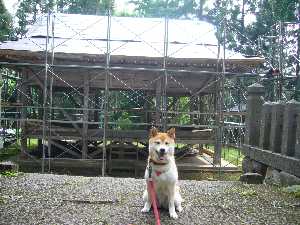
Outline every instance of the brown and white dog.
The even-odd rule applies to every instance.
[[[149,152],[148,165],[145,172],[145,179],[147,180],[149,177],[149,168],[151,168],[151,176],[154,183],[155,191],[157,197],[157,201],[158,207],[162,207],[169,210],[170,217],[175,219],[178,218],[176,211],[181,212],[182,208],[181,204],[182,200],[181,196],[179,192],[178,181],[178,173],[177,168],[175,162],[174,154],[175,146],[175,128],[172,128],[165,133],[160,132],[155,128],[150,129]],[[140,211],[145,212],[149,212],[151,207],[151,202],[148,190],[146,189],[143,194],[144,208]]]

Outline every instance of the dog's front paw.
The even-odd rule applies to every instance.
[[[177,213],[174,211],[175,212],[170,212],[170,217],[174,219],[177,219],[178,217]]]
[[[182,212],[183,210],[182,206],[178,206],[177,209],[178,212]]]
[[[140,211],[143,213],[148,213],[150,210],[150,208],[146,207],[145,207]]]

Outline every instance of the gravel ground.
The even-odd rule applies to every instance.
[[[143,205],[141,197],[145,184],[144,180],[130,178],[88,177],[42,174],[23,174],[16,177],[8,177],[0,176],[0,224],[6,225],[13,224],[43,224],[47,225],[72,224],[125,225],[129,224],[140,225],[154,225],[154,217],[152,213],[146,214],[139,213]],[[285,225],[300,224],[300,200],[288,195],[273,187],[262,185],[246,185],[239,182],[204,181],[180,181],[181,192],[185,200],[183,204],[184,211],[180,213],[177,220],[170,219],[167,211],[161,211],[162,225],[174,225],[178,224],[191,225],[214,224],[218,225],[223,224],[281,224]]]

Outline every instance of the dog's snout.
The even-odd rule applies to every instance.
[[[160,149],[160,154],[165,154],[165,149],[163,148]]]

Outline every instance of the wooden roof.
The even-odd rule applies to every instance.
[[[110,66],[112,73],[110,77],[110,88],[115,90],[134,89],[145,90],[154,92],[162,81],[164,56],[165,20],[156,18],[139,18],[111,17],[110,42],[107,41],[107,17],[99,16],[62,14],[52,14],[49,29],[49,41],[47,45],[48,53],[48,63],[52,65],[55,76],[53,85],[58,88],[71,86],[76,87],[82,86],[85,76],[89,76],[92,81],[90,87],[105,88],[105,77],[103,72],[106,64],[107,43],[110,43]],[[170,19],[168,25],[168,38],[166,67],[169,74],[167,92],[171,94],[189,95],[194,92],[211,93],[215,87],[214,83],[217,73],[217,65],[219,61],[219,71],[222,71],[222,61],[217,59],[218,49],[214,26],[206,22],[186,20],[176,20]],[[13,68],[26,66],[31,72],[28,78],[32,85],[39,85],[43,84],[44,74],[40,71],[45,68],[47,29],[46,16],[42,15],[29,30],[25,38],[15,41],[10,41],[0,44],[0,63]],[[264,62],[263,58],[256,57],[248,58],[226,49],[226,72],[233,73],[248,73]],[[223,51],[221,47],[221,57]]]
[[[107,51],[107,17],[101,16],[70,14],[52,14],[49,29],[49,34],[50,38],[47,49],[51,52],[53,48],[55,54],[65,54],[72,62],[80,57],[80,61],[88,63],[90,57],[92,58],[104,56]],[[133,57],[135,61],[138,60],[156,60],[161,61],[164,56],[165,19],[153,18],[111,17],[110,42],[110,54],[112,58],[124,59]],[[179,20],[170,19],[168,25],[168,58],[178,62],[182,61],[191,60],[198,64],[205,63],[208,61],[216,61],[218,52],[217,41],[215,34],[216,31],[213,25],[203,21]],[[0,61],[31,61],[31,56],[39,54],[41,59],[46,49],[46,42],[47,30],[46,15],[40,16],[35,24],[31,26],[25,38],[15,41],[10,41],[0,44],[1,51],[0,56]],[[263,59],[258,57],[247,58],[238,53],[226,49],[226,59],[228,63],[248,65],[255,65],[263,63]],[[52,35],[54,38],[52,42]]]

